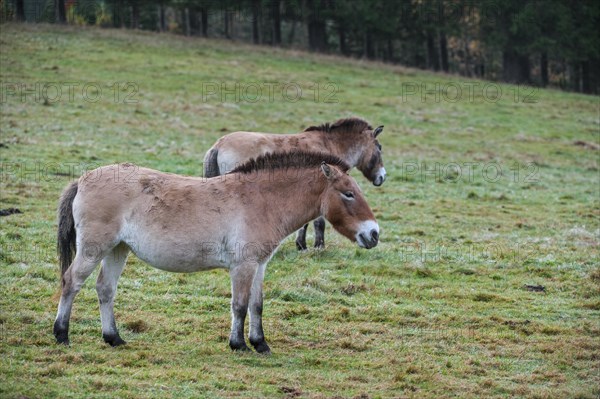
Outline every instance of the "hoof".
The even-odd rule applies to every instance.
[[[305,242],[303,242],[295,241],[297,250],[302,251],[308,250]]]
[[[316,249],[321,250],[325,249],[325,245],[324,242],[315,242],[314,247]]]
[[[103,338],[106,343],[113,347],[115,347],[126,344],[126,340],[125,342],[118,334],[113,335],[103,334]]]
[[[229,341],[229,345],[232,351],[239,351],[243,352],[250,351],[250,349],[246,344],[244,341],[238,342]]]
[[[66,328],[62,328],[57,324],[55,322],[54,326],[53,331],[55,337],[58,344],[69,345],[68,331],[68,327]]]
[[[270,348],[266,342],[267,341],[263,340],[257,343],[252,343],[256,351],[261,354],[266,355],[270,355],[271,353]]]

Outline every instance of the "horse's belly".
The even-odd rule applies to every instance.
[[[165,238],[158,240],[147,237],[136,237],[139,239],[124,239],[124,241],[131,249],[133,253],[142,260],[152,266],[166,271],[187,273],[218,268],[229,268],[230,261],[220,246],[213,242],[209,242],[200,240],[176,240]]]

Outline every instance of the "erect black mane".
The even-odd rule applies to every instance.
[[[270,170],[292,168],[310,168],[319,166],[324,162],[328,164],[337,166],[346,172],[350,169],[349,165],[339,158],[333,155],[325,153],[301,151],[294,151],[290,152],[284,152],[268,153],[255,159],[253,159],[233,169],[230,173],[240,173],[247,174],[261,170]]]
[[[355,117],[351,117],[337,120],[331,124],[327,123],[317,126],[311,126],[305,129],[304,132],[313,131],[320,131],[328,133],[337,132],[356,133],[360,133],[365,130],[371,130],[373,129],[368,122],[361,118]]]

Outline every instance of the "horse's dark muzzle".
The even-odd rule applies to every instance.
[[[367,237],[365,234],[361,233],[359,235],[360,238],[362,243],[366,249],[370,249],[375,247],[378,243],[379,236],[378,232],[374,229],[370,231],[370,237]]]
[[[383,184],[385,180],[385,176],[379,176],[375,178],[375,179],[373,182],[372,181],[373,185],[378,187],[382,185]]]

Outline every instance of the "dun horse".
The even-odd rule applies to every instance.
[[[205,155],[204,162],[204,177],[211,177],[224,174],[234,169],[236,166],[267,153],[281,151],[313,151],[330,153],[341,159],[351,167],[356,167],[362,172],[364,176],[376,186],[380,186],[385,181],[386,173],[383,163],[380,144],[376,138],[383,131],[383,125],[373,129],[365,120],[358,118],[339,119],[332,124],[325,124],[318,126],[312,126],[297,134],[272,134],[240,131],[229,134],[220,138]],[[314,221],[315,233],[315,248],[324,248],[324,239],[325,221],[320,217]],[[296,244],[299,250],[306,250],[306,232],[308,223],[298,233]]]
[[[113,309],[117,283],[125,265],[126,255],[130,251],[152,266],[169,272],[193,272],[215,268],[229,269],[232,294],[231,307],[232,319],[229,346],[235,350],[248,350],[244,336],[244,321],[248,311],[250,315],[249,341],[261,354],[270,352],[262,328],[262,287],[266,265],[283,239],[309,221],[322,214],[337,231],[363,248],[373,248],[378,244],[379,228],[373,214],[354,179],[347,174],[349,166],[335,156],[308,152],[294,152],[279,154],[268,154],[241,166],[224,176],[210,179],[179,176],[126,164],[104,166],[85,175],[67,187],[61,197],[59,207],[58,247],[61,263],[62,291],[53,331],[58,342],[68,344],[68,328],[73,301],[86,279],[101,261],[102,266],[95,286],[99,299],[103,339],[112,346],[124,344],[117,330]]]

